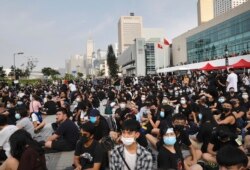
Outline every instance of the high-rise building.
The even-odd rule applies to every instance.
[[[198,25],[202,25],[201,24],[206,22],[214,18],[214,0],[198,0],[197,4],[198,20]]]
[[[72,57],[68,60],[66,60],[66,72],[69,74],[75,74],[76,76],[77,72],[84,73],[85,73],[84,71],[84,67],[83,56],[81,55],[73,55],[75,56],[70,56]]]
[[[142,21],[142,17],[140,16],[134,16],[134,13],[130,13],[130,16],[121,16],[121,17],[118,23],[118,34],[119,48],[119,52],[120,54],[127,48],[131,45],[134,44],[134,40],[137,38],[141,38],[142,32],[142,28],[143,26]]]
[[[86,48],[86,72],[87,74],[91,74],[92,62],[94,51],[94,42],[90,37],[87,41]]]
[[[236,7],[246,2],[248,0],[214,0],[214,13],[215,17],[220,15],[230,10],[231,9]]]

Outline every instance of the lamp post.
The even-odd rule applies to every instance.
[[[17,52],[19,53],[15,53],[13,54],[14,64],[14,81],[16,78],[16,72],[15,59],[15,55],[21,55],[25,53],[22,52]]]
[[[225,66],[228,66],[229,65],[228,58],[228,49],[226,44],[225,47]]]

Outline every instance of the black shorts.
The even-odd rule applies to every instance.
[[[59,139],[59,140],[52,141],[52,149],[60,151],[71,151],[75,149],[71,144],[70,145],[68,141],[67,143],[67,141],[63,139]]]

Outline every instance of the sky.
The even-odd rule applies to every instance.
[[[0,0],[0,67],[9,68],[14,62],[14,53],[23,52],[23,55],[15,55],[16,61],[16,67],[21,68],[30,58],[37,59],[37,70],[45,67],[60,68],[65,68],[65,60],[76,54],[86,54],[86,40],[91,37],[94,41],[95,50],[100,49],[107,50],[108,44],[118,43],[118,23],[120,16],[125,16],[132,12],[143,18],[143,27],[148,28],[164,28],[167,40],[172,43],[172,39],[197,26],[197,0]]]

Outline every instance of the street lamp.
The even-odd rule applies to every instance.
[[[21,55],[25,53],[22,52],[17,52],[19,53],[15,53],[13,54],[14,62],[14,81],[16,78],[16,72],[15,59],[15,55]]]

